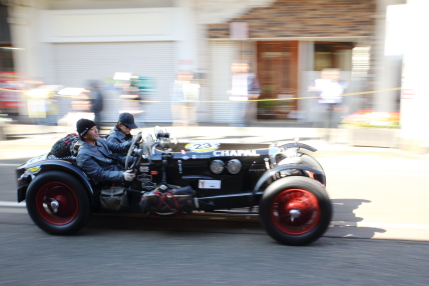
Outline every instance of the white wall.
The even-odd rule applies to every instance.
[[[106,9],[129,8],[143,8],[166,7],[172,7],[174,0],[118,0],[114,1],[110,0],[99,0],[95,1],[79,0],[45,0],[47,3],[47,9],[54,10],[61,10],[84,9]]]
[[[197,0],[196,4],[198,7],[198,18],[200,24],[213,24],[224,23],[228,21],[232,18],[238,17],[253,8],[270,6],[276,0],[215,0],[217,1],[209,0]]]
[[[415,152],[424,153],[429,152],[429,92],[427,68],[429,64],[429,58],[428,54],[429,38],[422,35],[422,27],[429,27],[429,21],[428,15],[429,9],[429,1],[425,0],[409,0],[407,4],[408,8],[408,16],[406,21],[404,21],[408,32],[407,36],[404,40],[407,42],[404,55],[404,70],[402,87],[403,91],[401,102],[401,128],[402,148]]]
[[[111,9],[89,10],[46,10],[38,11],[40,37],[41,42],[57,43],[88,42],[115,42],[138,41],[173,41],[183,38],[183,31],[176,24],[180,19],[182,11],[177,8],[149,8],[145,9]]]
[[[392,57],[385,54],[386,30],[386,14],[388,5],[403,4],[406,0],[377,0],[377,15],[376,19],[374,43],[372,46],[373,67],[375,76],[374,83],[374,90],[384,90],[398,87],[399,83],[398,81],[399,77],[401,60],[396,57]],[[396,101],[398,93],[397,91],[387,91],[374,94],[374,98],[373,109],[380,112],[391,112],[396,111]]]

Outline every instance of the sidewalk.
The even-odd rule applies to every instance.
[[[293,127],[294,123],[286,124],[290,127],[284,127],[284,122],[259,122],[247,127],[230,127],[225,125],[221,126],[213,124],[202,124],[198,126],[181,127],[163,123],[158,124],[181,142],[216,140],[221,143],[284,143],[291,142],[296,138],[300,138],[300,141],[319,149],[313,156],[318,157],[363,156],[392,157],[429,160],[429,154],[419,155],[392,148],[356,147],[333,142],[329,143],[321,139],[323,130],[319,129],[299,126],[300,124],[294,124],[300,127]],[[4,159],[27,158],[48,152],[54,143],[60,138],[64,137],[66,134],[76,132],[72,126],[53,126],[12,124],[5,126],[4,130],[9,140],[0,141],[0,158]],[[150,123],[147,127],[134,130],[133,134],[142,131],[144,137],[148,134],[153,134],[155,123]],[[112,127],[107,126],[101,130],[102,136],[107,135]]]

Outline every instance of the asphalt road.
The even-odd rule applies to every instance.
[[[204,229],[195,230],[194,221],[184,221],[180,225],[162,222],[152,226],[130,227],[126,225],[127,219],[122,218],[96,217],[91,220],[91,227],[86,228],[78,235],[65,237],[48,235],[34,226],[26,214],[9,214],[1,213],[0,221],[0,285],[188,285],[374,285],[427,285],[429,278],[427,268],[429,264],[429,242],[337,238],[323,237],[311,245],[304,247],[290,247],[277,244],[268,236],[252,227],[230,227],[224,222],[222,227],[216,222],[207,222]]]

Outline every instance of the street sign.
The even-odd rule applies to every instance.
[[[230,38],[236,40],[247,40],[248,38],[248,23],[246,22],[231,22],[230,25]]]

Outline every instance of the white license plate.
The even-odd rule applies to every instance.
[[[221,181],[219,180],[199,180],[198,188],[199,187],[201,189],[220,189],[221,187]]]

